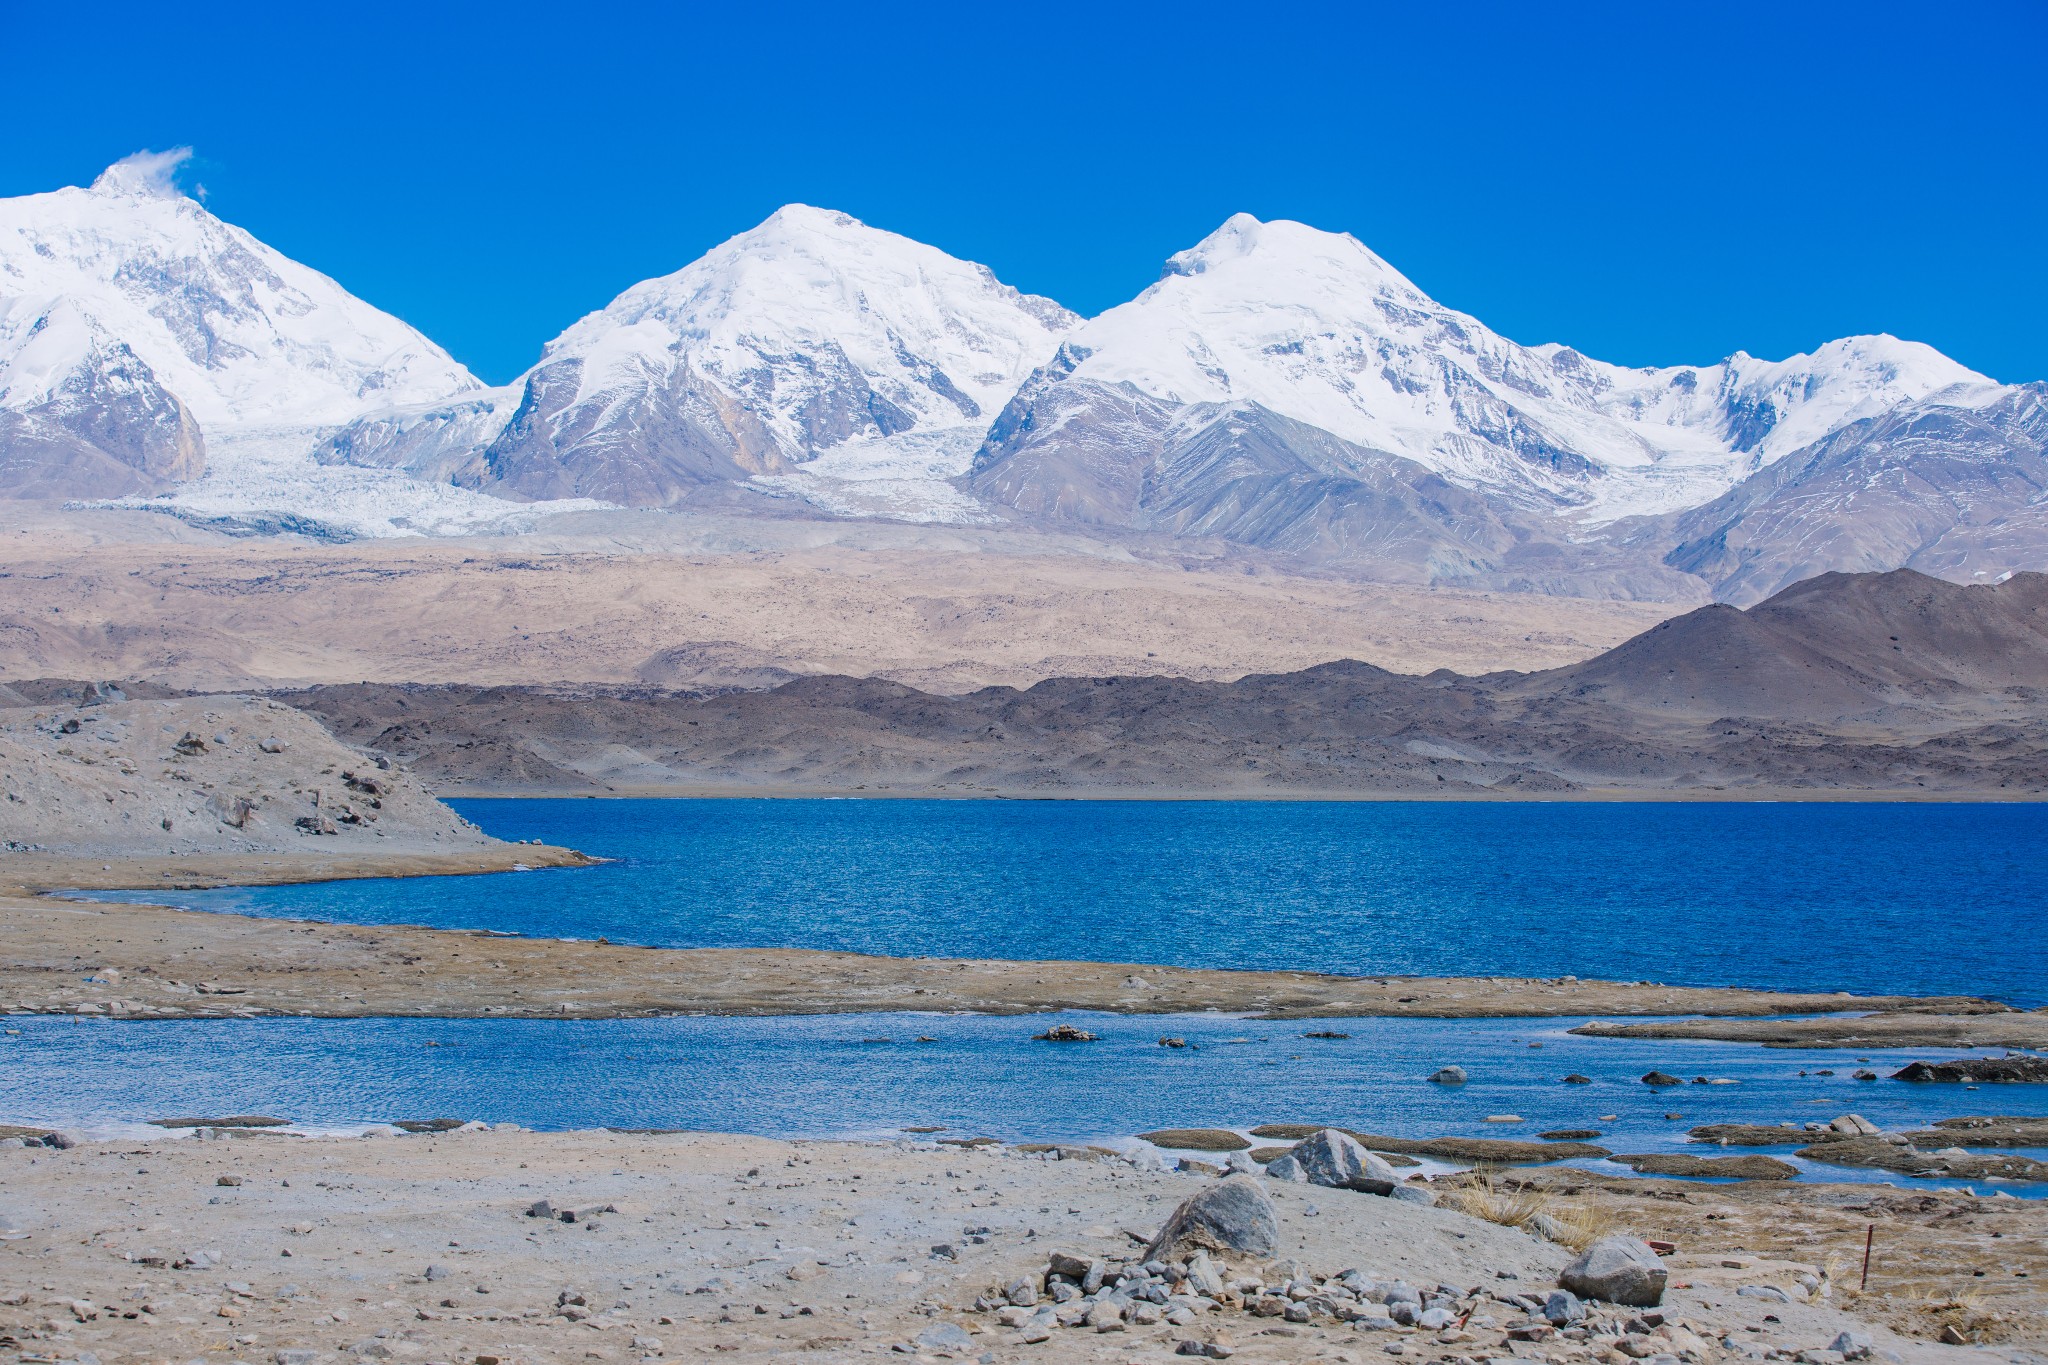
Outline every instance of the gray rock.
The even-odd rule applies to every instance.
[[[1390,1197],[1402,1201],[1433,1207],[1437,1202],[1437,1197],[1434,1191],[1422,1185],[1404,1182],[1397,1182],[1391,1192]]]
[[[1391,1192],[1391,1187],[1400,1184],[1398,1175],[1390,1165],[1347,1135],[1334,1129],[1324,1129],[1295,1145],[1289,1156],[1278,1159],[1296,1162],[1308,1183],[1326,1187],[1351,1189],[1370,1188],[1375,1192]]]
[[[1005,1288],[1005,1297],[1010,1304],[1020,1307],[1031,1308],[1038,1306],[1040,1295],[1038,1287],[1028,1278],[1020,1278],[1009,1283]]]
[[[1844,1331],[1837,1336],[1828,1349],[1838,1354],[1846,1361],[1857,1361],[1869,1358],[1874,1351],[1874,1343],[1871,1337],[1866,1334],[1853,1331]]]
[[[1142,1172],[1153,1173],[1162,1173],[1168,1169],[1167,1164],[1158,1148],[1149,1144],[1142,1144],[1133,1148],[1124,1155],[1131,1166]]]
[[[1225,1291],[1226,1283],[1220,1267],[1205,1253],[1198,1253],[1187,1264],[1185,1286],[1188,1292],[1210,1299],[1218,1298]]]
[[[1198,1250],[1269,1258],[1279,1243],[1277,1219],[1272,1203],[1252,1177],[1234,1174],[1202,1189],[1178,1206],[1144,1253],[1146,1261],[1176,1259]]]
[[[1766,1285],[1745,1285],[1736,1290],[1737,1296],[1775,1303],[1790,1303],[1790,1297],[1782,1290],[1774,1286]]]
[[[1469,1080],[1468,1074],[1463,1067],[1456,1064],[1443,1067],[1429,1077],[1430,1082],[1449,1085],[1462,1085]]]
[[[274,1352],[272,1358],[274,1365],[314,1365],[320,1353],[310,1348],[284,1348]]]
[[[1425,1310],[1416,1317],[1415,1325],[1425,1330],[1438,1331],[1448,1327],[1456,1321],[1456,1314],[1450,1310],[1442,1307],[1436,1307]]]
[[[1224,1168],[1226,1173],[1243,1174],[1256,1176],[1261,1174],[1262,1167],[1245,1151],[1234,1151],[1224,1158]]]
[[[451,1272],[446,1266],[438,1264],[432,1264],[425,1269],[423,1278],[430,1282],[436,1282],[448,1278]]]
[[[940,1322],[926,1328],[915,1337],[915,1344],[926,1351],[944,1355],[965,1355],[974,1353],[975,1345],[972,1335],[958,1325],[948,1322]]]
[[[1560,1288],[1549,1293],[1542,1305],[1542,1314],[1553,1326],[1562,1327],[1581,1322],[1588,1312],[1585,1305],[1574,1293]]]
[[[1606,1237],[1592,1244],[1561,1272],[1558,1286],[1581,1296],[1639,1308],[1660,1304],[1668,1279],[1668,1271],[1651,1248],[1637,1237],[1623,1235]]]
[[[1279,1157],[1265,1165],[1264,1174],[1269,1178],[1295,1183],[1306,1183],[1308,1176],[1303,1166],[1292,1154]]]

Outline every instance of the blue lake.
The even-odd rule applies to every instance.
[[[1137,803],[790,800],[457,802],[492,834],[569,845],[616,860],[598,868],[163,894],[156,899],[197,909],[366,923],[407,923],[678,946],[791,946],[909,955],[1080,959],[1364,973],[1561,975],[1824,990],[1985,994],[2032,1007],[2048,1002],[2048,807],[2034,805]],[[542,1127],[679,1127],[817,1137],[890,1135],[917,1124],[1014,1140],[1120,1140],[1156,1127],[1320,1120],[1408,1137],[1597,1127],[1614,1151],[1684,1150],[1686,1129],[1707,1121],[1821,1121],[1854,1110],[1889,1128],[1965,1113],[2048,1113],[2048,1086],[1968,1087],[1850,1079],[1940,1052],[1778,1051],[1723,1043],[1576,1039],[1567,1020],[1355,1020],[1305,1025],[1204,1016],[1072,1016],[1104,1041],[1066,1047],[1029,1040],[1059,1015],[1021,1018],[903,1014],[750,1019],[89,1021],[24,1017],[0,1044],[0,1120],[107,1125],[175,1113],[272,1112],[315,1127],[445,1115]],[[1652,1068],[1738,1081],[1655,1092],[1637,1079]],[[1453,1060],[1472,1070],[1471,1084],[1451,1090],[1422,1079]],[[1818,1167],[1828,1178],[1914,1180],[1885,1173]],[[1196,1044],[1182,1051],[1156,1046],[1167,1032]],[[1595,1078],[1590,1088],[1558,1083],[1570,1070]],[[1349,1033],[1346,1039],[1305,1040],[1319,1026]]]
[[[1691,984],[1930,994],[1982,994],[2033,1007],[2048,1005],[2048,804],[1014,802],[891,800],[470,800],[454,804],[493,834],[572,846],[619,861],[592,869],[167,894],[160,899],[198,908],[365,923],[401,922],[675,946],[792,946],[904,955],[1051,958],[1389,974],[1569,975]]]

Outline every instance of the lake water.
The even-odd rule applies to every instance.
[[[2048,1005],[2048,804],[1018,802],[890,800],[472,800],[453,803],[493,834],[572,846],[619,861],[594,869],[176,893],[161,899],[198,908],[366,923],[400,922],[674,946],[790,946],[904,955],[1079,959],[1380,974],[1566,975],[1693,984],[1927,994],[1982,994],[2029,1006]]]
[[[1195,1016],[882,1014],[878,1015],[608,1020],[313,1020],[106,1021],[65,1017],[9,1018],[22,1034],[0,1039],[0,1115],[42,1123],[91,1126],[186,1114],[270,1113],[316,1129],[441,1116],[559,1129],[611,1126],[711,1129],[791,1137],[890,1137],[913,1125],[1019,1141],[1120,1141],[1162,1127],[1321,1121],[1400,1136],[1458,1134],[1530,1138],[1547,1128],[1593,1128],[1614,1152],[1688,1150],[1684,1130],[1699,1123],[1761,1119],[1823,1121],[1854,1110],[1887,1127],[1913,1127],[1959,1112],[2048,1113],[2043,1086],[1964,1087],[1851,1079],[1859,1055],[1884,1074],[1921,1052],[1792,1052],[1711,1042],[1586,1039],[1564,1032],[1572,1021],[1370,1019],[1284,1023]],[[1639,1080],[1652,1067],[1739,1082],[1652,1089]],[[1101,1035],[1095,1044],[1049,1044],[1030,1036],[1063,1019]],[[1827,1178],[1927,1183],[1886,1172],[1818,1166]],[[1471,1081],[1451,1088],[1424,1079],[1449,1061],[1467,1067]],[[1337,1029],[1345,1039],[1305,1039],[1307,1029]],[[1559,1083],[1574,1070],[1594,1079],[1590,1087]],[[1157,1045],[1169,1032],[1191,1043],[1182,1050]],[[2044,1194],[2042,1186],[2010,1185],[2015,1194]]]
[[[600,868],[165,894],[158,899],[198,909],[367,923],[409,923],[678,946],[791,946],[912,955],[1079,959],[1367,973],[1560,975],[1871,992],[1984,994],[2035,1007],[2048,1001],[2048,806],[2018,805],[1127,803],[790,800],[626,801],[458,801],[489,832],[573,846],[617,860]],[[1851,1053],[1571,1037],[1571,1020],[1349,1020],[1310,1026],[1209,1016],[1072,1016],[1104,1041],[1063,1047],[1029,1040],[1060,1015],[1026,1019],[904,1014],[753,1019],[90,1021],[14,1017],[21,1032],[0,1042],[0,1118],[105,1125],[176,1113],[271,1112],[318,1128],[441,1115],[544,1127],[679,1127],[813,1137],[884,1136],[916,1124],[1013,1140],[1123,1140],[1154,1127],[1321,1120],[1405,1137],[1599,1128],[1614,1151],[1685,1150],[1685,1129],[1706,1121],[1821,1121],[1852,1110],[1893,1128],[1963,1113],[2048,1113],[2048,1087],[1963,1087],[1849,1079],[1861,1064],[1883,1073],[1935,1051]],[[1739,1081],[1654,1092],[1637,1079],[1652,1068]],[[1452,1090],[1423,1079],[1449,1061],[1471,1069],[1472,1083]],[[1819,1167],[1831,1179],[1910,1179],[1885,1173]],[[1156,1046],[1170,1032],[1196,1044],[1184,1051]],[[1558,1083],[1571,1070],[1594,1077],[1590,1088]],[[1303,1039],[1322,1026],[1349,1038]]]

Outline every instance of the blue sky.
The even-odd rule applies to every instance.
[[[1006,281],[1093,314],[1156,279],[1161,261],[1239,210],[1353,232],[1435,296],[1522,342],[1561,341],[1620,364],[1706,362],[1737,348],[1776,357],[1846,333],[1885,331],[1924,341],[2003,381],[2048,378],[2048,101],[2041,96],[2048,4],[1372,5],[624,5],[129,5],[6,5],[8,117],[0,122],[0,195],[78,183],[133,150],[189,144],[213,209],[418,326],[491,381],[512,378],[558,330],[638,279],[669,272],[790,200],[829,206],[988,264]]]

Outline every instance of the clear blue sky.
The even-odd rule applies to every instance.
[[[1436,296],[1522,342],[1562,341],[1621,364],[1705,362],[1737,348],[1776,357],[1846,333],[1885,331],[1928,342],[2003,381],[2048,379],[2048,3],[1413,4],[637,5],[588,0],[572,4],[140,5],[0,4],[7,48],[0,195],[80,183],[131,151],[190,143],[214,210],[421,328],[491,381],[512,378],[558,330],[638,279],[671,271],[790,200],[829,206],[988,264],[1006,281],[1093,314],[1156,279],[1160,262],[1239,210],[1353,232]]]

